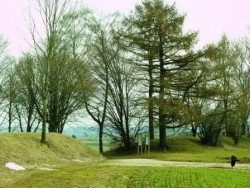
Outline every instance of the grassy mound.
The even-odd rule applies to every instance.
[[[56,133],[47,133],[47,144],[42,144],[40,141],[41,133],[6,133],[4,134],[0,134],[0,162],[2,165],[8,162],[14,162],[23,166],[38,164],[57,164],[73,160],[77,161],[94,161],[102,159],[102,156],[97,152],[92,150],[87,146],[83,143],[68,136]]]
[[[136,145],[131,151],[124,151],[124,148],[119,148],[115,150],[106,152],[104,154],[106,157],[111,159],[116,158],[142,158],[157,159],[171,161],[209,162],[215,162],[230,163],[230,157],[233,155],[237,156],[240,160],[241,163],[250,163],[250,137],[243,137],[238,145],[234,146],[232,139],[228,137],[222,137],[222,146],[218,147],[206,146],[201,144],[200,139],[196,137],[184,136],[186,137],[181,136],[179,137],[171,137],[167,138],[168,147],[165,152],[160,151],[158,145],[159,141],[155,140],[151,141],[151,150],[150,154],[144,153],[137,156],[137,149]]]

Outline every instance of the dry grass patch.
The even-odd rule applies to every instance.
[[[101,160],[102,156],[98,152],[94,151],[87,146],[83,143],[68,136],[56,133],[47,133],[47,143],[43,145],[40,141],[40,133],[6,133],[4,134],[0,134],[0,162],[1,166],[8,162],[14,162],[20,165],[27,167],[32,166],[46,165],[51,165],[63,163],[65,161],[73,160],[88,161],[92,161]]]

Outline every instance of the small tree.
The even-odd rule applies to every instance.
[[[93,75],[95,75],[95,81],[97,84],[96,94],[89,96],[89,102],[85,105],[88,113],[99,126],[99,148],[101,153],[103,151],[102,144],[102,137],[103,131],[105,128],[105,133],[117,140],[122,141],[128,150],[131,146],[135,136],[143,122],[142,119],[143,110],[141,110],[139,114],[138,107],[139,102],[138,99],[139,93],[135,91],[135,86],[139,81],[135,78],[135,69],[125,58],[125,53],[122,48],[121,40],[115,31],[118,27],[119,24],[117,15],[113,15],[112,17],[107,18],[108,22],[92,19],[91,27],[93,35],[90,44],[89,58],[92,63],[93,71]]]
[[[96,18],[92,18],[92,22],[89,24],[91,32],[93,33],[91,41],[90,39],[88,45],[88,49],[89,60],[92,64],[92,74],[94,75],[94,79],[97,87],[95,90],[96,92],[90,95],[86,93],[84,99],[87,112],[91,117],[99,126],[99,152],[103,154],[103,136],[104,126],[106,118],[108,98],[109,92],[109,85],[110,73],[109,66],[113,59],[112,48],[110,42],[112,36],[110,32],[111,28],[112,21],[107,23],[101,20],[97,20]]]

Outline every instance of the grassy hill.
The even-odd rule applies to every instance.
[[[20,165],[27,166],[37,165],[42,164],[58,164],[73,160],[77,161],[93,161],[102,159],[102,157],[98,152],[91,149],[86,145],[78,140],[77,140],[65,135],[54,133],[47,133],[47,144],[41,144],[40,139],[41,133],[5,133],[0,135],[0,163],[2,167],[7,162],[14,162]]]
[[[241,141],[240,141],[239,145],[235,146],[233,142],[232,138],[226,137],[222,137],[221,140],[222,145],[218,147],[206,146],[202,145],[199,138],[189,137],[180,137],[178,138],[173,138],[169,139],[169,151],[170,155],[168,156],[169,160],[177,160],[181,158],[181,155],[179,156],[180,153],[182,153],[183,160],[187,161],[208,162],[226,162],[230,161],[230,157],[233,155],[237,156],[241,161],[241,163],[250,163],[250,138],[248,137],[242,137]]]
[[[241,163],[250,163],[250,137],[243,137],[240,142],[238,146],[234,146],[232,139],[228,137],[222,137],[222,146],[218,147],[205,146],[200,142],[199,138],[192,137],[188,136],[182,136],[178,137],[173,137],[167,138],[168,148],[165,152],[159,151],[158,140],[154,140],[151,144],[151,150],[150,154],[144,153],[140,155],[137,155],[137,147],[135,147],[133,151],[126,153],[121,148],[113,151],[108,151],[103,154],[107,157],[111,159],[118,158],[144,158],[157,159],[171,161],[179,161],[202,162],[218,162],[227,163],[230,161],[230,157],[233,155],[237,156],[240,159]]]

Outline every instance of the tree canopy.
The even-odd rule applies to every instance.
[[[67,0],[37,0],[37,9],[43,24],[44,32],[40,30],[36,24],[36,17],[30,13],[28,26],[32,42],[30,51],[25,52],[17,61],[6,53],[7,42],[0,36],[0,61],[1,65],[0,74],[1,81],[0,86],[2,126],[6,124],[9,132],[17,130],[30,132],[35,131],[42,131],[41,141],[46,143],[46,131],[62,133],[74,116],[78,119],[85,119],[87,115],[94,121],[99,133],[99,150],[103,153],[103,134],[107,135],[120,142],[129,150],[136,142],[138,133],[149,132],[151,141],[159,137],[159,148],[164,151],[167,147],[167,135],[178,130],[185,131],[194,136],[199,136],[203,144],[219,146],[222,133],[232,138],[237,146],[242,135],[249,134],[249,127],[248,122],[250,110],[249,83],[250,39],[246,37],[236,41],[232,41],[225,35],[216,43],[206,45],[198,50],[196,45],[199,38],[198,31],[184,31],[184,26],[186,15],[180,13],[174,4],[169,4],[162,0],[145,0],[135,6],[131,12],[125,16],[118,13],[99,17],[93,11]]]

